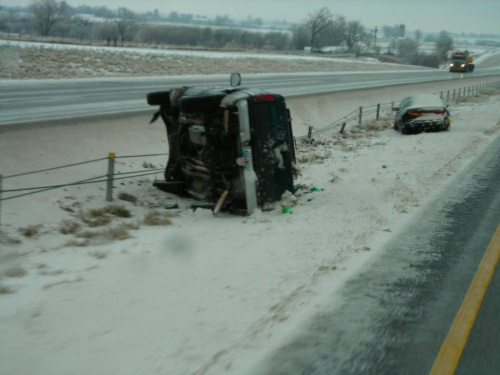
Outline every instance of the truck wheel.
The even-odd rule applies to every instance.
[[[168,91],[163,91],[161,92],[156,92],[148,93],[147,96],[147,101],[149,105],[167,105],[167,107],[170,103],[170,92]]]

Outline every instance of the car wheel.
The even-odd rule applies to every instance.
[[[444,120],[443,124],[443,128],[442,126],[441,130],[448,131],[450,127],[450,121],[448,117],[447,116]]]
[[[160,92],[156,92],[148,93],[147,96],[147,101],[149,105],[169,105],[170,103],[170,92],[168,91],[164,91]]]
[[[410,133],[410,130],[406,127],[404,123],[401,123],[399,127],[401,134],[405,135]]]

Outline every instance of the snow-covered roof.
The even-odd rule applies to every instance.
[[[445,107],[445,105],[440,97],[436,95],[432,94],[423,94],[419,95],[412,96],[408,98],[409,102],[404,108],[438,107]]]

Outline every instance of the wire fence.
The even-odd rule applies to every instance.
[[[113,182],[119,180],[142,177],[157,174],[164,171],[164,168],[150,168],[146,172],[144,169],[139,170],[115,173],[115,160],[120,159],[146,157],[168,156],[168,153],[116,156],[115,153],[109,153],[108,157],[100,158],[48,168],[27,172],[8,175],[0,175],[0,226],[1,224],[1,205],[3,201],[10,200],[65,187],[82,185],[103,183],[106,184],[106,201],[113,201]],[[107,160],[107,173],[68,183],[60,183],[49,185],[43,185],[32,187],[8,188],[4,188],[4,182],[12,179],[40,173],[44,173],[68,168],[72,168],[88,164],[103,162]]]
[[[115,160],[119,159],[145,157],[167,156],[168,153],[117,156],[113,153],[109,153],[108,157],[96,159],[49,168],[28,172],[14,174],[5,176],[0,174],[0,225],[1,223],[1,205],[2,201],[9,200],[64,187],[89,184],[106,183],[106,201],[113,201],[113,181],[148,176],[162,172],[165,168],[151,168],[149,171],[139,170],[120,173],[115,173]],[[92,177],[68,183],[63,183],[33,187],[27,187],[11,189],[3,189],[4,181],[14,178],[40,173],[78,166],[86,164],[101,162],[108,160],[107,173],[102,175]],[[400,101],[395,102],[378,104],[374,106],[366,107],[362,106],[343,117],[321,128],[314,130],[314,127],[310,127],[307,135],[295,137],[296,140],[311,138],[315,135],[333,131],[340,127],[340,132],[343,132],[347,124],[354,123],[358,125],[362,124],[364,120],[371,119],[379,120],[384,115],[392,113],[393,109],[399,105]],[[439,92],[439,96],[445,101],[454,100],[466,96],[472,96],[482,92],[491,91],[500,89],[500,81],[496,82]]]
[[[347,124],[361,125],[367,119],[373,120],[378,120],[384,116],[390,116],[395,108],[399,106],[400,101],[393,101],[389,103],[383,103],[372,106],[366,107],[361,106],[357,109],[332,123],[318,129],[310,126],[308,130],[308,134],[294,138],[297,140],[309,139],[314,136],[332,131],[340,127],[341,134],[344,130]],[[435,95],[439,95],[444,101],[456,100],[462,97],[473,96],[479,94],[477,93],[492,91],[500,89],[500,81],[486,84],[471,86],[434,93]]]

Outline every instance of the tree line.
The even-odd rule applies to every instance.
[[[325,53],[325,47],[333,47],[340,51],[358,56],[363,55],[377,56],[389,55],[411,64],[438,67],[440,62],[447,60],[448,53],[453,49],[453,39],[444,31],[437,36],[424,37],[421,31],[417,30],[413,38],[404,35],[404,25],[382,26],[380,39],[389,40],[389,46],[384,50],[377,43],[377,28],[369,30],[358,20],[347,20],[344,16],[335,14],[326,6],[307,15],[302,23],[292,25],[285,31],[250,31],[240,27],[234,27],[234,21],[227,16],[217,16],[211,25],[192,25],[204,18],[172,12],[166,19],[171,22],[177,22],[178,25],[150,22],[162,19],[157,10],[142,14],[137,14],[122,6],[114,12],[104,7],[95,7],[81,6],[73,9],[66,1],[48,0],[33,0],[29,8],[29,16],[22,16],[18,8],[0,9],[0,31],[21,34],[31,34],[92,41],[104,41],[110,44],[138,43],[148,45],[165,45],[203,48],[289,51],[296,50],[301,51],[308,50],[312,53]],[[435,52],[431,54],[419,53],[419,45],[432,37],[435,44]],[[240,26],[262,26],[262,19],[249,17]],[[83,13],[101,18],[100,20],[79,16]],[[181,25],[181,23],[192,23],[189,25]]]

